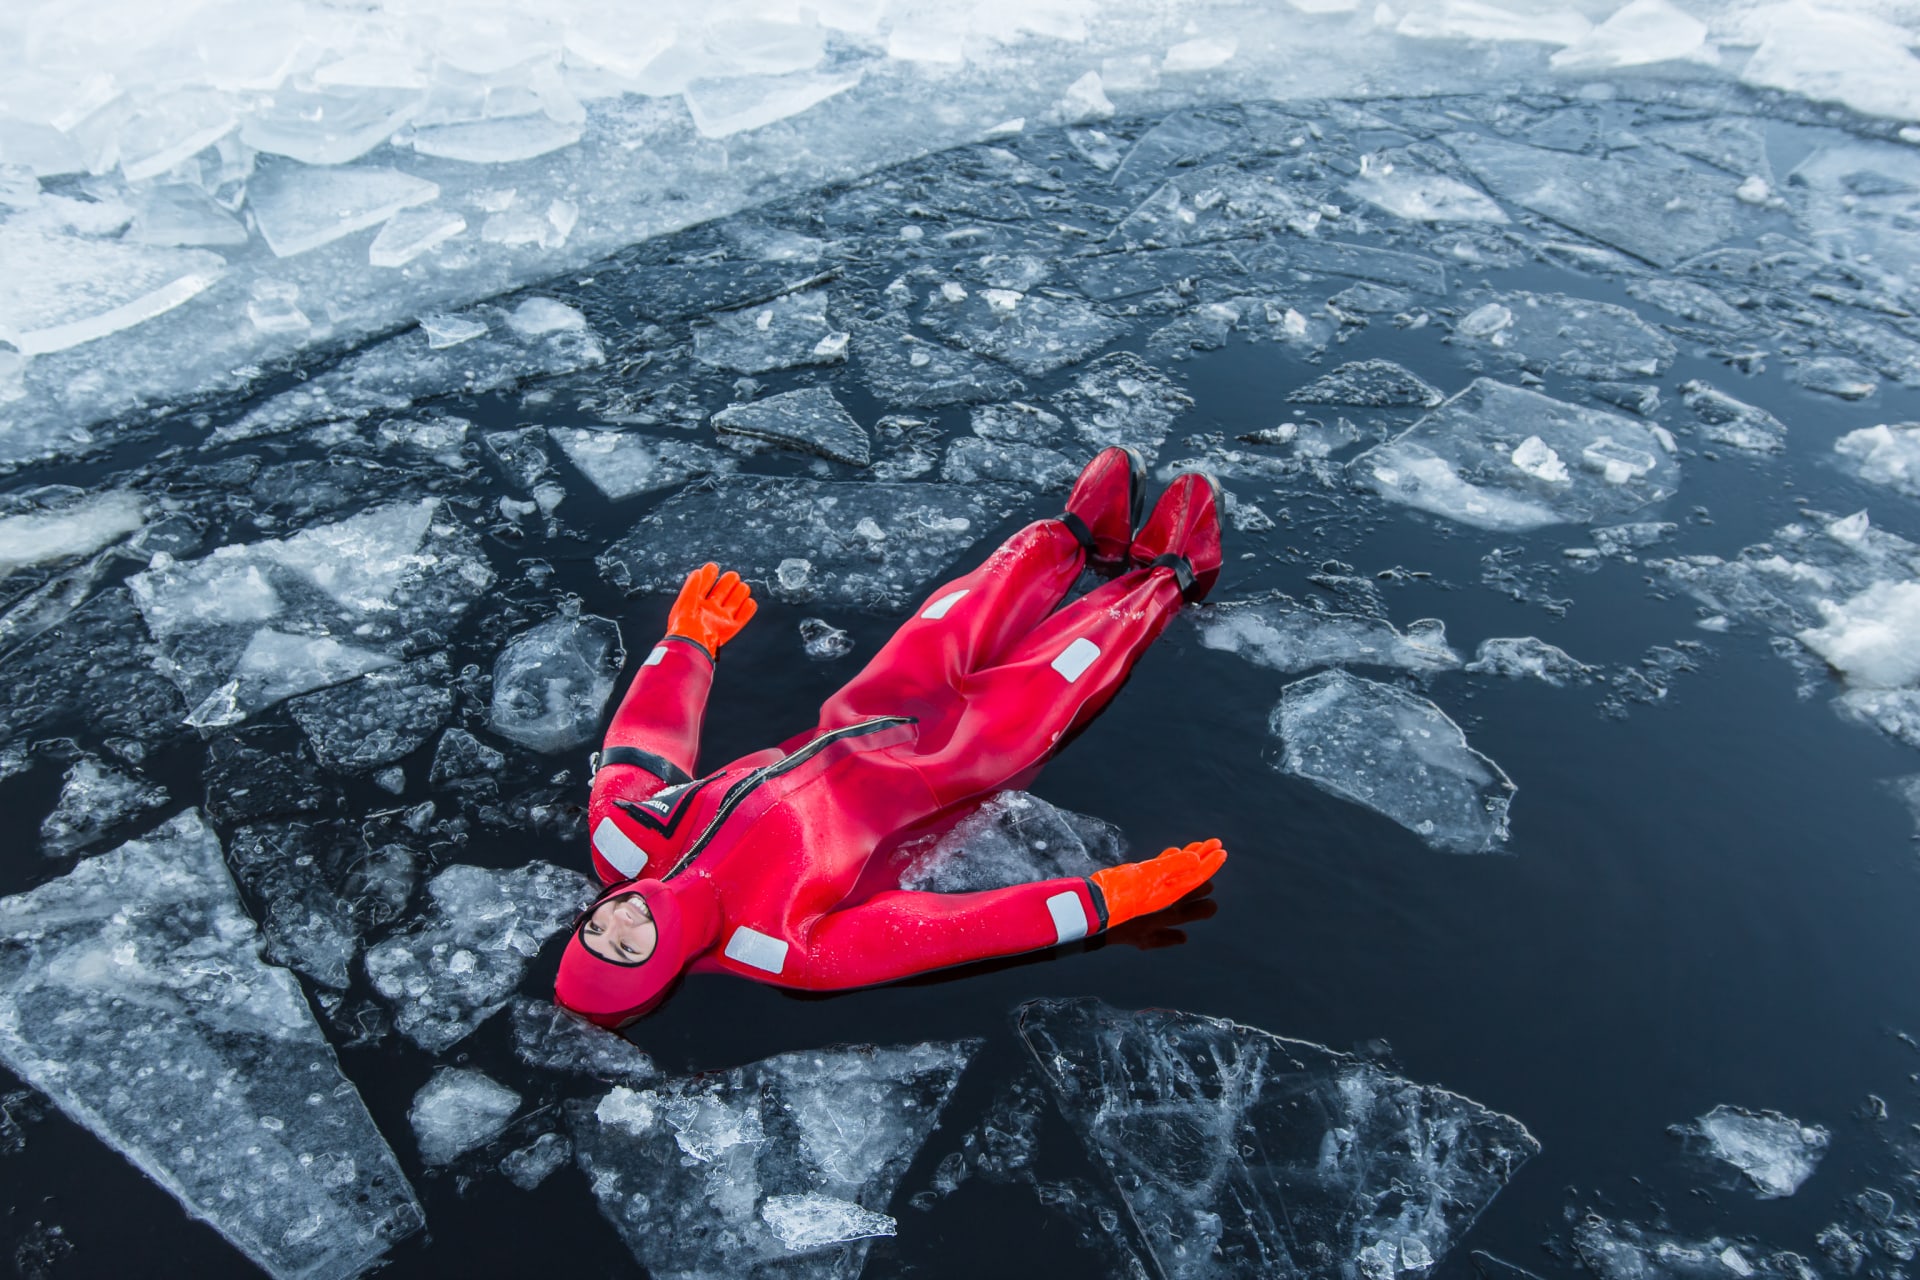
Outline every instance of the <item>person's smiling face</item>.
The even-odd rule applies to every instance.
[[[645,900],[637,894],[624,894],[605,900],[592,912],[581,932],[583,945],[604,959],[622,964],[637,964],[651,957],[658,940],[658,930]]]

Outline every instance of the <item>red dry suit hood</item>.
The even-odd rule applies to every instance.
[[[658,880],[628,880],[608,888],[577,920],[563,953],[556,979],[556,998],[561,1005],[599,1025],[616,1029],[644,1015],[658,1004],[692,958],[709,945],[713,926],[701,904],[688,902],[689,895]],[[607,959],[584,945],[583,930],[596,909],[607,900],[628,895],[641,896],[652,916],[658,940],[648,959],[630,963]]]

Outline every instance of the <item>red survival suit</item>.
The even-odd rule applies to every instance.
[[[672,635],[648,653],[610,725],[593,782],[588,818],[595,868],[613,896],[638,891],[651,909],[659,937],[653,958],[628,970],[585,949],[577,924],[556,987],[561,1003],[605,1025],[621,1025],[656,1004],[682,970],[722,971],[787,988],[821,990],[867,986],[964,963],[1051,947],[1098,933],[1109,921],[1099,885],[1077,876],[960,895],[888,890],[848,904],[872,854],[893,835],[1026,776],[1113,696],[1134,663],[1182,604],[1184,577],[1165,565],[1135,568],[1055,612],[1087,561],[1081,534],[1063,519],[1038,521],[1017,533],[976,570],[937,589],[855,678],[824,704],[816,728],[697,779],[691,776],[715,661],[701,644]]]

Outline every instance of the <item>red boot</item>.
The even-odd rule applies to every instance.
[[[1222,499],[1218,482],[1203,472],[1189,472],[1176,477],[1159,499],[1150,517],[1132,542],[1129,555],[1132,564],[1144,566],[1164,565],[1173,569],[1179,579],[1183,595],[1190,603],[1204,599],[1216,580],[1223,561],[1219,512]]]
[[[1127,563],[1132,532],[1143,505],[1142,485],[1146,467],[1140,455],[1132,449],[1117,446],[1102,450],[1080,473],[1060,518],[1088,551],[1089,559],[1097,565],[1116,566]]]

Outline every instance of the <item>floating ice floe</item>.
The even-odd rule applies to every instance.
[[[1534,637],[1484,639],[1477,648],[1475,659],[1466,665],[1465,670],[1472,673],[1497,675],[1508,678],[1534,678],[1555,686],[1592,677],[1597,669],[1575,659],[1558,647]]]
[[[335,990],[344,990],[350,982],[350,964],[368,930],[394,922],[407,907],[417,878],[417,854],[397,842],[371,846],[358,830],[346,822],[280,819],[236,828],[227,852],[235,876],[259,904],[267,956]]]
[[[408,1114],[422,1160],[429,1165],[447,1165],[462,1154],[497,1139],[521,1104],[521,1095],[479,1071],[462,1067],[441,1067],[416,1094]]]
[[[82,757],[68,768],[55,807],[40,824],[41,850],[51,856],[64,856],[101,840],[129,822],[165,805],[170,797],[164,787],[137,778],[107,766],[93,757]]]
[[[978,1042],[947,1042],[892,1048],[859,1047],[787,1054],[728,1071],[673,1079],[642,1089],[618,1086],[595,1102],[569,1103],[567,1115],[576,1155],[603,1213],[651,1274],[665,1278],[766,1273],[847,1280],[861,1273],[871,1238],[896,1233],[895,1220],[886,1212],[898,1181],[932,1129]]]
[[[1589,1214],[1573,1231],[1573,1245],[1580,1262],[1600,1280],[1644,1280],[1651,1276],[1672,1277],[1676,1280],[1748,1280],[1755,1275],[1800,1280],[1815,1273],[1804,1259],[1790,1253],[1765,1253],[1718,1236],[1699,1241]]]
[[[1198,610],[1193,615],[1204,647],[1240,654],[1256,664],[1289,673],[1327,666],[1359,665],[1395,667],[1416,672],[1430,672],[1457,668],[1462,660],[1446,643],[1444,622],[1425,618],[1410,624],[1404,633],[1386,619],[1308,609],[1283,595],[1266,599],[1225,602]]]
[[[60,879],[0,901],[0,1060],[160,1185],[272,1277],[345,1280],[373,1266],[390,1245],[422,1227],[422,1211],[401,1170],[317,1026],[292,975],[261,962],[255,928],[242,909],[214,834],[197,811],[187,811],[141,839],[86,860]]]
[[[1476,188],[1445,175],[1419,171],[1406,164],[1385,163],[1368,167],[1347,186],[1350,192],[1387,213],[1415,222],[1505,223],[1510,220],[1498,204]]]
[[[1677,353],[1673,342],[1625,307],[1557,294],[1543,294],[1522,291],[1504,294],[1474,311],[1455,329],[1454,343],[1479,348],[1533,371],[1594,380],[1615,380],[1656,376],[1665,370]],[[1497,308],[1502,321],[1487,332],[1470,323],[1489,308]]]
[[[510,1012],[516,1056],[524,1063],[539,1070],[572,1074],[637,1087],[658,1078],[659,1072],[648,1055],[624,1038],[581,1020],[544,996],[516,999]]]
[[[764,304],[716,316],[711,322],[693,326],[694,351],[701,362],[738,373],[755,374],[809,365],[833,364],[845,360],[851,335],[835,327],[828,315],[829,299],[825,290],[784,295]]]
[[[601,342],[576,309],[544,297],[525,299],[510,310],[488,303],[456,317],[429,316],[414,328],[360,349],[339,365],[265,401],[234,422],[216,429],[211,440],[217,444],[281,434],[306,424],[402,411],[417,401],[450,394],[476,395],[509,387],[524,379],[553,375],[601,364],[605,357]]]
[[[1920,498],[1920,423],[1904,424],[1883,424],[1846,433],[1835,441],[1834,449],[1862,480],[1890,488],[1908,497]]]
[[[519,984],[530,958],[590,901],[592,893],[587,877],[538,861],[510,872],[457,864],[439,873],[426,885],[431,904],[428,916],[369,950],[365,968],[376,990],[396,1007],[398,1028],[428,1052],[439,1053],[452,1046],[507,1003]]]
[[[1098,819],[1061,809],[1025,791],[999,791],[944,833],[904,843],[892,856],[902,888],[923,892],[966,893],[1055,878],[1087,875],[1125,860],[1127,845],[1120,830]]]
[[[153,650],[139,612],[125,587],[115,587],[79,604],[63,619],[33,636],[7,657],[7,678],[0,682],[0,736],[9,741],[53,731],[125,736],[142,743],[155,743],[178,732],[186,709],[176,688],[152,668]]]
[[[945,482],[963,485],[990,482],[1022,485],[1045,491],[1069,489],[1083,465],[1062,453],[1042,446],[961,436],[950,443],[940,464],[940,478]]]
[[[1393,1076],[1372,1063],[1226,1021],[1173,1011],[1120,1012],[1094,999],[1030,1000],[1016,1013],[1016,1027],[1053,1099],[1093,1159],[1112,1175],[1129,1217],[1160,1273],[1173,1278],[1231,1275],[1347,1276],[1359,1280],[1385,1280],[1434,1268],[1539,1144],[1520,1123],[1455,1094]]]
[[[447,662],[442,653],[374,671],[353,680],[290,700],[287,709],[306,734],[320,762],[341,772],[363,772],[397,761],[420,747],[446,724],[454,707]]]
[[[1689,1125],[1675,1126],[1672,1130],[1693,1152],[1728,1164],[1740,1171],[1757,1197],[1765,1200],[1793,1195],[1814,1171],[1829,1146],[1830,1134],[1821,1126],[1807,1126],[1775,1111],[1753,1112],[1720,1104]]]
[[[571,1142],[557,1133],[550,1132],[541,1135],[528,1145],[510,1152],[501,1159],[499,1167],[502,1174],[523,1191],[531,1191],[572,1160],[573,1150]]]
[[[514,637],[495,661],[489,724],[493,731],[537,752],[552,753],[583,744],[598,733],[605,707],[625,656],[618,624],[596,615],[567,614],[539,624]]]
[[[733,476],[698,482],[666,500],[597,559],[602,574],[627,593],[677,591],[688,564],[708,560],[726,565],[756,583],[773,582],[782,561],[804,559],[809,569],[784,593],[794,599],[859,609],[896,610],[906,606],[965,550],[990,534],[1033,500],[1025,489],[988,484],[831,483],[797,479]]]
[[[1726,395],[1704,381],[1694,380],[1681,385],[1682,401],[1700,422],[1702,436],[1711,441],[1725,444],[1751,452],[1776,452],[1784,447],[1788,428],[1771,413]]]
[[[1002,289],[968,290],[956,283],[945,291],[935,291],[918,315],[919,322],[932,332],[975,353],[996,359],[1029,376],[1040,376],[1086,358],[1122,332],[1121,323],[1079,299]]]
[[[1589,522],[1622,516],[1672,495],[1680,478],[1669,438],[1657,427],[1481,378],[1397,437],[1358,456],[1346,468],[1353,481],[1397,502],[1482,528],[1520,531],[1560,522]]]
[[[223,547],[197,560],[173,562],[167,557],[128,582],[162,657],[162,668],[189,702],[188,723],[204,728],[235,723],[283,699],[357,678],[437,643],[493,581],[492,571],[470,536],[434,498],[379,507],[281,539]]]
[[[1269,730],[1281,740],[1275,766],[1391,818],[1436,848],[1457,854],[1495,851],[1508,838],[1508,809],[1516,787],[1498,765],[1469,746],[1461,729],[1434,704],[1398,688],[1333,670],[1287,685],[1269,721]]]
[[[1412,371],[1390,361],[1371,359],[1345,364],[1287,395],[1288,402],[1373,407],[1417,406],[1429,409],[1439,405],[1445,396]]]
[[[568,459],[608,499],[618,501],[643,493],[679,485],[697,476],[732,472],[738,465],[735,459],[714,449],[687,441],[651,439],[631,432],[568,428],[549,428],[547,432]],[[511,448],[505,433],[495,433],[503,437],[494,448]],[[531,489],[544,469],[544,463],[527,487]]]
[[[712,424],[721,437],[736,436],[819,455],[855,466],[865,467],[871,460],[869,435],[825,387],[808,387],[721,410],[713,415]]]
[[[1194,403],[1172,380],[1131,353],[1118,352],[1090,363],[1052,402],[1056,411],[1074,427],[1086,455],[1115,445],[1135,448],[1150,465],[1157,457],[1173,425]]]

